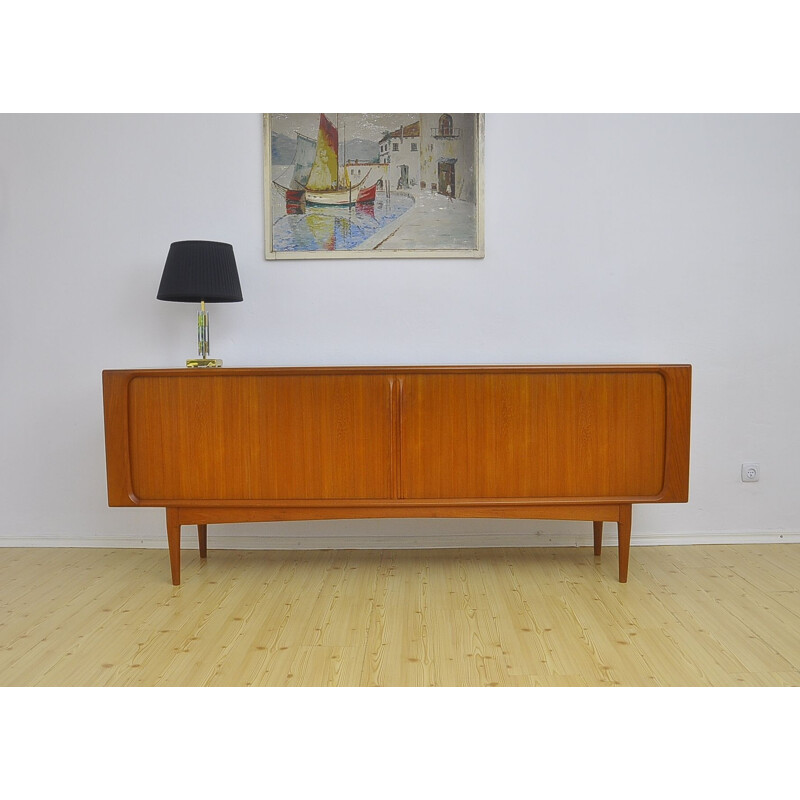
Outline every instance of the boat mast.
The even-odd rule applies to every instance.
[[[345,183],[348,188],[349,192],[348,198],[350,206],[352,206],[352,184],[347,173],[346,158],[346,127],[343,123],[342,129],[343,133],[343,153],[342,160],[344,164],[344,171]]]

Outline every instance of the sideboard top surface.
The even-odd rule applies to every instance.
[[[153,374],[199,378],[223,374],[233,375],[274,374],[307,374],[346,373],[361,374],[369,373],[388,374],[400,374],[433,372],[437,373],[446,372],[458,373],[471,372],[511,373],[520,372],[607,372],[656,371],[682,369],[691,370],[691,364],[668,364],[646,363],[623,364],[619,363],[599,364],[537,364],[533,365],[517,364],[433,365],[386,365],[302,366],[298,365],[284,366],[253,366],[206,368],[169,367],[165,368],[124,368],[106,369],[104,373],[119,373]]]

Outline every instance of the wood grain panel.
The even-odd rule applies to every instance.
[[[128,419],[131,489],[140,503],[231,500],[244,501],[287,499],[383,498],[391,495],[391,454],[392,440],[390,384],[384,375],[247,375],[205,374],[201,379],[188,372],[185,377],[141,374],[129,382]]]
[[[402,395],[401,452],[402,497],[407,498],[570,498],[655,497],[663,488],[666,445],[666,388],[664,376],[658,371],[628,372],[566,371],[562,368],[553,372],[476,372],[405,375]]]

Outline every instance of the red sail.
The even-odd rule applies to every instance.
[[[328,118],[324,114],[320,114],[319,135],[338,157],[338,130]]]

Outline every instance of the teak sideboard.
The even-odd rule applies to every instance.
[[[619,581],[627,581],[633,503],[685,503],[688,499],[691,375],[690,365],[520,366],[164,369],[103,371],[108,502],[110,506],[164,507],[173,585],[180,584],[180,526],[197,525],[201,557],[206,557],[207,524],[314,519],[475,517],[586,520],[594,522],[594,551],[600,555],[604,520],[618,524]]]

